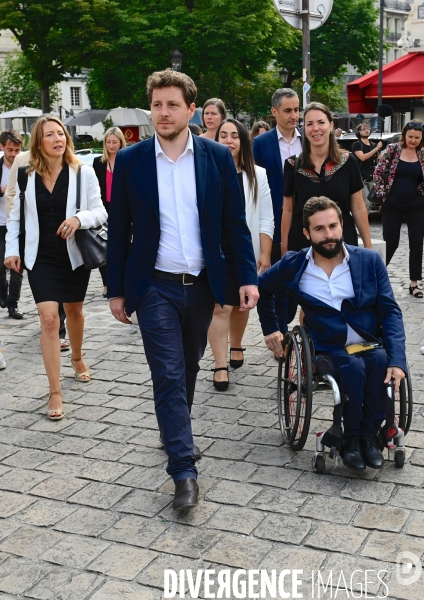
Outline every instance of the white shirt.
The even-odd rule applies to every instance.
[[[201,241],[201,236],[197,201],[193,142],[192,135],[189,131],[189,138],[184,152],[175,162],[166,156],[161,147],[157,136],[155,134],[155,144],[159,205],[160,227],[161,231],[157,258],[155,268],[159,270],[174,273],[188,273],[196,275],[205,267],[205,263]]]
[[[295,127],[294,131],[293,136],[291,140],[287,140],[280,131],[278,127],[276,127],[278,139],[281,158],[283,170],[284,172],[284,164],[286,159],[290,157],[301,153],[302,151],[301,136],[299,132]]]
[[[6,217],[6,198],[4,194],[0,198],[0,226],[5,226],[7,218]],[[11,170],[3,163],[2,175],[0,185],[2,187],[7,185],[9,178]]]
[[[342,264],[336,266],[329,277],[322,268],[315,263],[313,257],[313,250],[311,246],[306,256],[308,263],[302,276],[299,285],[300,292],[307,294],[340,311],[343,300],[355,297],[351,275],[348,263],[349,259],[349,253],[343,243],[344,258]],[[345,345],[364,342],[366,341],[346,323],[346,341]]]

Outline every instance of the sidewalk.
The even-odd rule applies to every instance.
[[[359,476],[327,458],[325,475],[314,475],[311,461],[315,440],[312,432],[324,429],[331,417],[332,398],[326,390],[315,393],[310,437],[304,449],[297,454],[281,443],[276,404],[276,362],[264,345],[256,311],[251,316],[243,345],[247,346],[245,366],[230,373],[230,390],[218,394],[211,384],[211,352],[207,349],[199,376],[193,412],[195,441],[204,452],[199,465],[200,507],[178,517],[172,510],[173,483],[165,472],[166,455],[160,447],[150,379],[138,327],[121,325],[111,317],[98,272],[93,273],[85,306],[86,321],[84,351],[93,377],[89,384],[75,382],[68,352],[62,354],[65,419],[55,423],[45,418],[48,387],[39,346],[39,324],[36,310],[25,275],[20,309],[26,314],[23,321],[8,319],[6,310],[0,311],[0,335],[8,368],[0,373],[0,600],[155,600],[163,597],[164,570],[205,569],[223,570],[252,569],[301,570],[299,590],[303,598],[358,598],[387,597],[391,600],[422,600],[424,596],[424,575],[411,585],[402,585],[416,570],[405,571],[397,566],[400,553],[410,553],[421,559],[424,553],[424,379],[424,358],[419,351],[424,342],[424,302],[409,295],[407,236],[403,228],[401,245],[388,271],[404,316],[415,406],[411,430],[406,439],[408,461],[402,470],[387,462],[382,472],[368,470]],[[318,571],[328,589],[312,587],[312,571]],[[287,575],[283,586],[292,599],[292,574]],[[372,222],[372,237],[381,238],[381,223]],[[354,592],[342,592],[344,581]],[[404,554],[402,560],[413,563],[414,558]],[[202,583],[200,597],[206,593]]]

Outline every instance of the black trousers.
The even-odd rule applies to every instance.
[[[409,267],[410,279],[413,281],[422,280],[422,274],[423,245],[424,235],[424,197],[421,196],[417,199],[402,202],[389,196],[383,205],[382,214],[383,238],[386,243],[386,265],[389,265],[392,258],[399,245],[401,227],[404,214],[407,223],[409,244]]]
[[[6,299],[8,308],[16,308],[20,297],[20,295],[23,277],[22,273],[17,273],[11,269],[10,274],[9,285],[7,281],[7,269],[4,264],[5,252],[5,248],[6,226],[0,226],[0,296],[2,299]]]

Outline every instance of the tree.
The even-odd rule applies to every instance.
[[[88,91],[91,99],[98,107],[107,108],[118,104],[142,106],[146,102],[144,89],[146,78],[152,71],[170,66],[170,53],[177,47],[183,54],[183,71],[193,78],[199,90],[198,103],[202,104],[207,98],[214,96],[228,98],[233,95],[236,82],[252,82],[259,74],[264,72],[275,55],[275,48],[289,45],[294,33],[278,16],[270,1],[256,0],[169,0],[165,3],[154,0],[143,0],[136,8],[137,21],[129,24],[123,21],[118,29],[113,49],[105,61],[105,55],[98,61],[89,75]],[[127,31],[130,24],[131,32]]]
[[[353,66],[361,73],[365,73],[375,68],[378,56],[379,36],[379,29],[376,23],[379,12],[373,5],[373,0],[337,0],[333,5],[331,15],[323,26],[311,31],[311,75],[316,82],[327,83],[341,76],[346,69],[347,63]],[[289,50],[286,46],[277,50],[277,56],[278,64],[287,68],[290,74],[288,84],[294,79],[301,78],[302,74],[302,36],[300,31],[296,31],[292,39],[293,44]]]
[[[0,105],[2,111],[7,111],[22,106],[26,106],[36,108],[41,108],[41,96],[39,86],[33,79],[30,67],[24,55],[18,51],[10,54],[6,57],[4,66],[0,71]],[[58,90],[56,86],[50,89],[50,99],[53,103],[58,95]]]
[[[31,69],[33,81],[37,83],[41,91],[42,110],[48,113],[50,106],[49,89],[64,78],[65,73],[76,74],[84,67],[89,67],[94,56],[100,55],[114,43],[110,34],[112,28],[111,24],[119,23],[120,19],[129,17],[126,13],[121,11],[119,3],[109,0],[28,0],[22,3],[15,0],[1,0],[0,5],[0,29],[10,29],[16,38]]]

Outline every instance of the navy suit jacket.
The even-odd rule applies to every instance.
[[[343,348],[346,342],[347,323],[367,341],[383,343],[389,358],[389,366],[401,367],[406,373],[405,335],[401,311],[395,300],[385,265],[379,254],[374,251],[347,245],[349,255],[349,265],[355,297],[344,300],[339,311],[307,294],[300,292],[299,283],[307,264],[307,248],[299,252],[289,252],[277,263],[260,276],[259,281],[260,299],[258,303],[258,311],[264,336],[279,330],[274,308],[273,294],[284,286],[301,306],[305,313],[305,324],[308,326],[316,351],[327,352]]]
[[[118,151],[115,163],[109,218],[107,265],[108,297],[124,297],[127,314],[135,311],[149,288],[155,267],[160,237],[159,203],[155,148],[155,137]],[[209,282],[217,301],[222,305],[224,301],[226,282],[225,258],[221,250],[221,233],[225,236],[229,247],[230,257],[238,278],[240,285],[257,285],[257,273],[250,232],[246,223],[244,207],[233,158],[226,147],[210,140],[193,136],[197,202],[202,244]],[[128,247],[131,223],[133,224],[133,238],[131,252]]]
[[[275,224],[273,243],[281,243],[281,220],[284,192],[284,166],[282,163],[276,127],[254,138],[253,145],[253,153],[256,164],[266,169],[268,181],[270,187],[274,214],[274,226]]]

